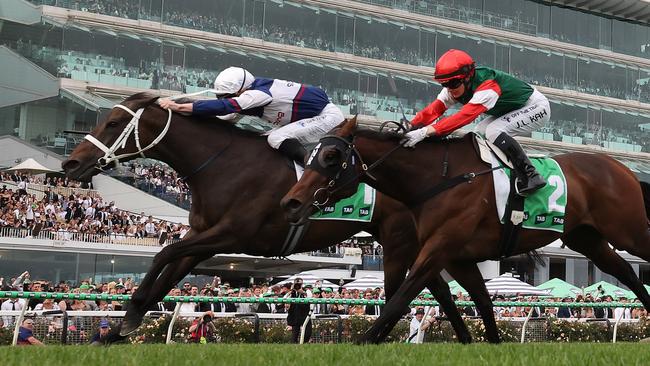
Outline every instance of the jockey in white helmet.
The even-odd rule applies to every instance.
[[[160,100],[160,106],[173,111],[189,113],[195,116],[224,116],[234,113],[255,116],[266,120],[275,126],[268,135],[268,144],[292,159],[302,163],[306,154],[303,144],[316,142],[325,134],[343,121],[344,117],[340,109],[330,102],[326,93],[321,88],[278,79],[255,78],[249,71],[239,67],[229,67],[218,75],[214,83],[214,88],[219,99],[197,101],[193,103],[179,104],[169,100]]]

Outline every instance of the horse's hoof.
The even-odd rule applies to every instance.
[[[128,312],[124,319],[121,325],[119,335],[125,337],[136,331],[138,327],[142,324],[144,314],[140,315],[131,315],[131,317]]]
[[[361,337],[353,342],[357,345],[369,345],[376,344],[380,343],[375,335],[365,334]]]
[[[107,346],[118,342],[125,341],[126,337],[119,334],[119,332],[111,331],[106,337],[103,341],[103,345]]]

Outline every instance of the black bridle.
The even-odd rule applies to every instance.
[[[330,180],[325,187],[318,188],[313,195],[313,205],[320,209],[326,205],[332,195],[351,184],[359,181],[361,177],[367,176],[373,180],[377,180],[370,172],[381,163],[396,150],[402,147],[401,143],[389,151],[368,167],[363,160],[355,145],[355,134],[344,137],[333,135],[327,135],[320,139],[319,142],[313,150],[305,167],[316,171]],[[320,153],[323,147],[332,147],[340,152],[343,157],[338,164],[327,165]],[[318,201],[318,197],[321,192],[325,192],[325,199],[322,203]]]

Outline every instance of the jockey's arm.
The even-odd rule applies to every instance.
[[[205,100],[195,101],[192,105],[191,114],[197,116],[219,116],[234,113],[239,113],[243,110],[264,106],[271,102],[273,98],[268,94],[262,91],[256,90],[247,90],[237,97],[212,100]]]
[[[427,135],[445,135],[474,121],[478,116],[494,107],[501,94],[501,89],[498,83],[494,80],[487,80],[480,84],[477,88],[469,102],[462,107],[458,112],[451,116],[438,121],[435,125],[428,126]]]
[[[429,125],[439,117],[449,108],[456,103],[456,100],[452,97],[447,88],[443,88],[436,98],[436,100],[419,112],[415,116],[411,123],[414,127],[421,127]]]

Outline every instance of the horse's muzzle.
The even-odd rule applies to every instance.
[[[299,200],[295,198],[291,198],[282,200],[281,206],[285,212],[285,216],[288,222],[293,225],[298,225],[303,223],[308,215],[305,209],[305,205]]]

